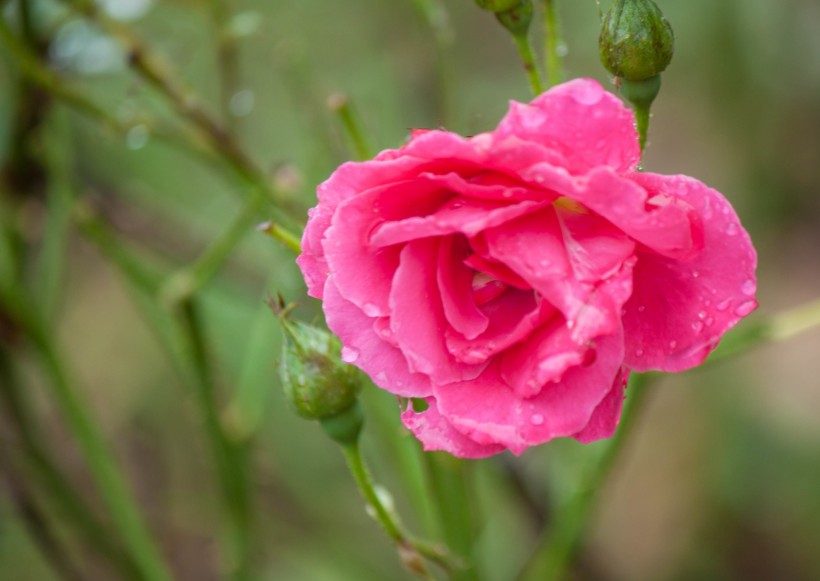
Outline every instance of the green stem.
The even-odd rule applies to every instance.
[[[25,332],[39,353],[43,365],[50,377],[54,401],[64,416],[86,460],[99,492],[124,543],[144,578],[152,581],[169,580],[171,576],[140,517],[139,511],[113,458],[82,400],[77,394],[60,355],[55,346],[49,333],[38,318],[36,311],[25,296],[4,294],[0,299],[8,311],[18,317],[17,323]]]
[[[199,309],[192,298],[183,301],[178,308],[180,328],[184,335],[196,393],[214,458],[231,526],[232,557],[230,567],[233,578],[240,580],[249,579],[251,574],[252,524],[247,468],[247,451],[244,446],[238,445],[230,438],[220,417],[216,396],[216,392]]]
[[[257,220],[262,207],[262,202],[259,197],[255,196],[247,199],[239,214],[222,234],[218,236],[198,258],[190,265],[171,275],[163,285],[160,294],[166,304],[173,306],[182,302],[193,296],[211,280],[228,259],[236,247],[252,229]]]
[[[802,333],[820,326],[820,297],[763,319],[746,323],[738,330],[729,334],[721,344],[707,360],[705,364],[712,364],[742,354],[759,345],[786,341]]]
[[[269,221],[259,226],[258,230],[281,242],[288,250],[297,255],[301,254],[301,242],[299,237],[293,233],[277,224]]]
[[[649,107],[635,106],[633,109],[636,121],[636,126],[639,136],[639,144],[641,153],[643,154],[647,140],[650,116],[650,111]]]
[[[464,564],[455,572],[453,578],[458,581],[473,581],[479,578],[474,564],[473,551],[475,528],[470,492],[468,486],[470,480],[466,471],[469,467],[465,461],[445,453],[428,452],[424,457],[434,505],[443,535],[449,548],[457,554]]]
[[[339,93],[335,93],[328,98],[327,103],[328,108],[337,116],[351,144],[356,157],[359,161],[373,158],[373,150],[369,143],[358,117],[351,106],[347,96]]]
[[[99,521],[62,472],[49,450],[42,442],[42,435],[37,428],[26,405],[25,397],[26,392],[15,369],[14,358],[4,350],[0,348],[0,395],[7,409],[13,426],[20,439],[21,451],[40,488],[50,497],[56,508],[80,533],[92,550],[100,553],[124,578],[138,580],[140,576],[136,567],[129,557],[113,541],[112,537]]]
[[[453,58],[452,49],[454,42],[454,35],[447,10],[440,0],[413,0],[414,5],[432,32],[435,46],[438,89],[438,122],[440,126],[448,127],[451,121],[455,102],[453,93],[455,89],[454,76],[455,65]]]
[[[433,543],[412,537],[404,529],[397,516],[392,509],[387,507],[380,496],[363,459],[357,439],[354,443],[343,445],[342,449],[351,473],[355,480],[362,495],[373,512],[372,514],[396,545],[402,562],[412,571],[423,578],[432,579],[420,557],[425,558],[437,564],[447,571],[452,573],[454,567],[444,548]]]
[[[559,48],[561,40],[557,22],[555,5],[557,0],[543,0],[544,30],[544,42],[545,60],[549,85],[552,86],[559,84],[562,80],[561,64],[559,52]]]
[[[514,34],[513,39],[529,81],[531,89],[533,92],[534,96],[538,96],[545,90],[538,69],[536,58],[528,35],[524,34]]]
[[[231,101],[237,90],[239,81],[238,68],[238,57],[236,39],[228,30],[231,14],[229,0],[209,0],[210,16],[217,40],[216,46],[219,77],[220,100],[222,112],[222,119],[230,133],[235,133],[236,118],[231,111]]]
[[[521,577],[522,581],[556,581],[568,577],[568,570],[581,547],[592,514],[600,494],[625,444],[633,432],[637,419],[649,392],[648,387],[650,376],[644,375],[634,375],[628,387],[625,407],[616,435],[608,442],[606,448],[593,466],[589,475],[583,482],[572,498],[557,510],[550,532],[546,535],[527,564]]]

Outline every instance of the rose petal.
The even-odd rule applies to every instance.
[[[630,373],[625,367],[616,377],[612,388],[605,398],[596,408],[586,427],[572,437],[583,443],[590,443],[598,440],[612,437],[615,433],[621,414],[624,398],[624,392]]]
[[[574,174],[581,174],[597,166],[606,165],[619,172],[634,171],[640,159],[640,152],[632,113],[617,97],[603,90],[599,83],[591,79],[576,79],[553,88],[544,93],[529,104],[511,102],[509,111],[499,125],[495,133],[497,139],[511,135],[522,139],[536,142],[551,150],[559,152],[566,161],[561,165]]]
[[[482,371],[484,365],[469,365],[456,361],[446,348],[443,331],[447,326],[439,294],[435,265],[437,264],[439,239],[423,239],[410,242],[402,248],[400,265],[396,272],[390,296],[391,330],[401,350],[407,359],[411,370],[426,374],[437,384],[472,379]]]
[[[446,318],[454,330],[463,335],[468,339],[473,339],[486,330],[489,323],[488,319],[475,303],[472,292],[474,271],[465,265],[464,261],[469,251],[469,245],[464,237],[452,236],[441,238],[439,249],[437,277],[443,307]]]
[[[481,444],[501,444],[518,454],[529,446],[543,443],[557,437],[572,436],[582,431],[589,423],[594,411],[611,390],[615,379],[620,371],[623,358],[623,337],[620,331],[612,335],[599,338],[596,347],[597,358],[590,365],[573,367],[565,372],[560,382],[547,384],[537,396],[521,399],[504,381],[496,364],[491,365],[475,380],[443,385],[434,385],[434,394],[439,412],[459,431]]]
[[[755,272],[757,257],[748,235],[728,201],[718,192],[691,178],[684,176],[665,176],[647,173],[636,175],[633,179],[648,190],[680,198],[696,209],[701,217],[704,229],[704,250],[691,261],[681,262],[646,252],[640,253],[634,274],[635,279],[633,295],[627,304],[624,317],[627,365],[637,371],[651,370],[681,371],[701,363],[716,345],[723,334],[758,306],[755,299],[756,283]]]
[[[504,451],[504,446],[496,444],[483,445],[476,442],[455,429],[437,410],[435,398],[426,398],[429,408],[422,412],[415,412],[410,405],[401,415],[402,423],[421,441],[425,451],[435,451],[440,450],[448,452],[458,457],[475,459],[488,457]]]
[[[341,296],[331,276],[327,281],[324,291],[324,309],[328,328],[339,337],[342,343],[353,357],[348,361],[358,367],[368,374],[376,385],[392,393],[405,397],[425,397],[431,395],[430,379],[424,375],[411,372],[405,358],[400,351],[382,340],[374,329],[375,319],[367,316],[355,305]]]

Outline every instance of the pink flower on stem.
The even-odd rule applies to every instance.
[[[426,399],[428,409],[418,412],[408,405],[401,418],[428,450],[445,450],[457,456],[479,458],[510,449],[514,454],[557,437],[574,437],[584,443],[611,436],[617,426],[629,371],[681,371],[702,363],[726,331],[756,307],[756,253],[734,210],[721,194],[691,177],[637,172],[639,146],[631,111],[593,80],[579,79],[557,86],[528,104],[514,102],[496,130],[467,138],[445,131],[415,131],[405,147],[380,153],[373,161],[342,164],[318,190],[318,205],[311,210],[298,260],[311,295],[322,300],[328,326],[344,343],[343,358],[368,373],[376,385],[401,397]]]

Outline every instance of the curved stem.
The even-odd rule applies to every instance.
[[[647,389],[651,375],[634,375],[628,387],[625,407],[617,433],[607,444],[606,448],[593,466],[588,476],[571,499],[556,512],[551,532],[546,535],[527,565],[521,577],[522,581],[542,581],[565,579],[569,567],[580,548],[598,497],[625,445],[633,431],[649,390]]]
[[[401,560],[409,570],[423,578],[432,579],[424,564],[422,557],[434,562],[450,573],[455,569],[444,548],[431,542],[415,538],[405,531],[398,517],[392,509],[388,507],[380,496],[363,459],[358,442],[342,446],[343,451],[349,468],[374,517],[397,546]]]

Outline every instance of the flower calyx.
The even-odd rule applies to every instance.
[[[281,299],[277,305],[271,305],[283,328],[285,337],[280,365],[280,375],[286,399],[297,414],[307,419],[319,420],[326,433],[333,439],[342,444],[349,444],[356,441],[363,425],[363,414],[358,399],[362,384],[362,374],[357,368],[342,361],[342,346],[338,338],[325,330],[291,319],[287,316],[293,307],[284,305]]]

